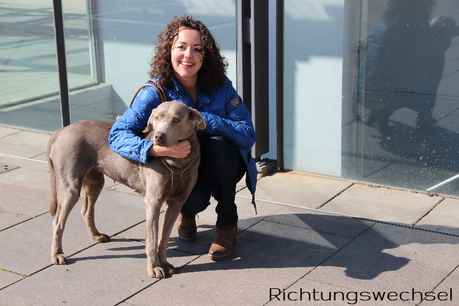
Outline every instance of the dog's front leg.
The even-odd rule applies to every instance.
[[[147,193],[145,197],[146,221],[146,245],[147,265],[147,269],[149,277],[160,278],[164,278],[166,275],[166,271],[162,267],[160,263],[157,250],[158,248],[158,242],[159,218],[161,206],[162,204],[159,199]]]
[[[175,274],[175,267],[167,261],[166,252],[168,243],[171,233],[173,227],[184,203],[184,201],[179,202],[170,200],[167,203],[165,211],[164,216],[161,233],[161,238],[158,247],[158,255],[161,265],[167,274]]]

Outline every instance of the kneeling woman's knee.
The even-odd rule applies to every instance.
[[[212,136],[208,139],[207,144],[207,153],[210,154],[219,156],[221,158],[235,156],[239,153],[237,146],[230,140],[227,138],[223,136]]]

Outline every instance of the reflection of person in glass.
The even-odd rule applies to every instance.
[[[450,46],[452,37],[459,35],[458,27],[453,19],[443,17],[433,19],[429,24],[429,19],[435,5],[435,0],[389,0],[387,9],[382,20],[375,30],[369,42],[366,57],[360,68],[360,77],[359,90],[364,96],[363,102],[366,108],[372,110],[366,123],[375,126],[383,133],[387,133],[389,129],[389,118],[395,110],[407,107],[418,112],[416,128],[421,129],[431,127],[436,121],[432,116],[432,111],[435,104],[436,94],[443,70],[445,50]]]

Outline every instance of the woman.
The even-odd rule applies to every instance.
[[[214,260],[221,260],[229,257],[236,241],[238,215],[235,201],[236,183],[246,174],[246,182],[253,195],[255,190],[257,173],[255,164],[249,152],[255,141],[256,137],[250,114],[225,74],[227,65],[219,50],[213,37],[205,25],[189,16],[179,16],[169,22],[166,29],[160,33],[151,65],[150,77],[158,81],[164,89],[168,101],[175,100],[197,109],[203,116],[207,125],[206,129],[198,133],[201,146],[201,160],[197,183],[182,209],[179,219],[179,235],[182,240],[193,241],[197,232],[195,216],[209,205],[211,194],[218,202],[217,207],[216,236],[209,250],[209,257]],[[125,157],[145,163],[151,162],[160,156],[168,156],[178,158],[186,157],[190,151],[190,144],[186,139],[171,147],[156,146],[153,142],[143,139],[138,136],[147,124],[150,113],[162,102],[159,93],[151,87],[146,87],[140,91],[132,104],[123,115],[113,126],[109,138],[109,144],[112,150]]]

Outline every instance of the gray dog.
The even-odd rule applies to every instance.
[[[145,138],[151,140],[156,139],[156,145],[171,146],[181,140],[188,139],[191,145],[191,153],[184,159],[167,158],[159,158],[152,163],[144,164],[127,159],[114,152],[109,148],[107,140],[112,124],[99,121],[82,121],[63,128],[55,132],[49,140],[47,151],[51,182],[50,214],[55,217],[53,224],[53,238],[51,254],[51,261],[55,264],[66,264],[67,260],[62,247],[62,237],[67,217],[79,198],[81,189],[84,191],[84,200],[81,212],[86,223],[91,238],[95,243],[111,241],[109,237],[96,229],[94,218],[94,205],[104,185],[104,174],[113,179],[133,189],[145,197],[146,215],[146,240],[147,270],[150,277],[163,278],[167,275],[175,273],[175,268],[166,260],[166,248],[173,226],[184,203],[188,197],[197,180],[200,152],[196,129],[205,129],[206,125],[202,116],[198,111],[178,102],[164,102],[154,109],[148,121],[148,128],[151,132]],[[167,203],[159,242],[158,225],[161,205]]]

